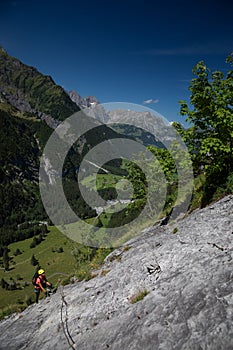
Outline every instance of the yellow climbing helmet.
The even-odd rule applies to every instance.
[[[39,270],[38,271],[39,276],[40,275],[46,272],[42,269],[41,269]]]

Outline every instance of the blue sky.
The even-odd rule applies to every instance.
[[[0,23],[0,43],[8,53],[26,63],[35,67],[44,74],[51,75],[56,83],[68,90],[77,90],[81,96],[95,95],[101,103],[112,102],[126,102],[146,105],[157,111],[169,120],[184,121],[179,115],[178,99],[189,99],[188,86],[192,76],[192,67],[202,59],[210,69],[226,71],[230,68],[225,63],[226,56],[233,51],[233,27],[232,14],[233,6],[230,1],[223,0],[216,3],[212,1],[136,1],[114,1],[42,1],[3,1],[1,2]]]

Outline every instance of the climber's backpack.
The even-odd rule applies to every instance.
[[[38,272],[35,272],[35,273],[32,278],[32,283],[35,287],[36,285],[36,281],[39,276]]]

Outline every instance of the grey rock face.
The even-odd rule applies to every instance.
[[[51,297],[43,300],[37,305],[33,305],[20,314],[13,315],[0,323],[1,344],[0,349],[56,349],[61,350],[72,349],[155,350],[186,349],[199,350],[203,349],[218,350],[233,350],[233,279],[233,243],[233,196],[231,195],[208,207],[193,212],[184,219],[167,225],[148,228],[138,237],[130,241],[107,257],[104,265],[96,277],[87,282],[82,282],[61,288]],[[144,299],[133,304],[129,300],[142,289],[148,292]]]
[[[71,91],[69,91],[68,94],[72,101],[76,103],[80,108],[91,107],[95,106],[95,105],[99,104],[99,102],[96,98],[95,96],[87,96],[84,98],[79,95],[77,91],[73,90]]]
[[[95,119],[103,123],[104,123],[108,122],[109,118],[109,116],[107,112],[99,102],[95,96],[88,96],[84,98],[79,95],[75,90],[71,90],[73,91],[68,92],[69,96],[73,102],[74,102],[83,110],[86,115]]]

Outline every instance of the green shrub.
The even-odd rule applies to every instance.
[[[78,270],[76,274],[79,281],[83,280],[87,281],[89,280],[96,277],[98,274],[93,272],[89,266],[84,266]]]
[[[226,188],[227,192],[232,194],[233,192],[233,173],[231,174],[227,177]]]
[[[64,252],[63,247],[59,247],[57,250],[58,253],[63,253]]]

